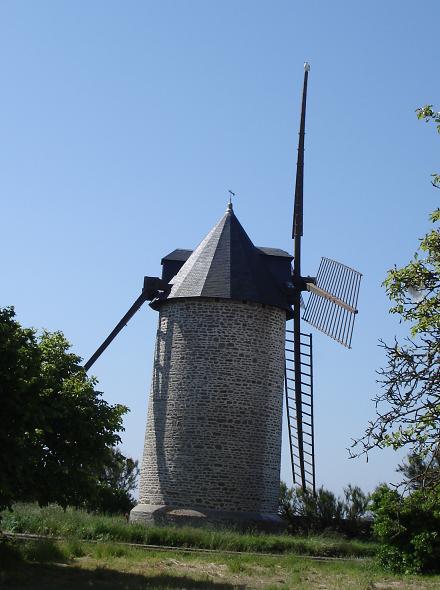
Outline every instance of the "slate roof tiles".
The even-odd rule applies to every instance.
[[[241,301],[246,300],[274,306],[290,311],[289,303],[282,287],[269,270],[265,262],[266,255],[291,258],[288,253],[281,250],[266,248],[259,249],[255,247],[233,212],[232,205],[228,205],[227,211],[219,221],[190,255],[188,250],[175,250],[162,260],[187,260],[171,281],[172,287],[167,299],[197,297],[227,298]]]

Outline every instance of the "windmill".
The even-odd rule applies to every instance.
[[[294,256],[275,248],[259,248],[254,245],[236,217],[230,199],[225,213],[195,250],[175,250],[162,258],[162,277],[145,277],[141,294],[111,333],[83,367],[88,370],[116,336],[146,301],[159,313],[153,373],[140,484],[140,503],[132,510],[132,519],[148,522],[172,522],[185,520],[238,521],[278,525],[277,512],[280,468],[283,390],[286,404],[293,479],[296,484],[315,490],[313,408],[312,335],[301,332],[302,292],[310,293],[302,318],[345,346],[350,347],[361,274],[328,258],[322,259],[316,278],[301,275],[301,239],[303,232],[303,185],[306,100],[309,65],[305,64],[293,223]],[[293,320],[293,329],[286,329],[286,321]]]

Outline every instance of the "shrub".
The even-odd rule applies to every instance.
[[[418,490],[403,498],[397,491],[381,484],[372,495],[371,508],[375,517],[373,528],[375,534],[381,543],[378,553],[379,562],[384,568],[394,572],[405,573],[432,573],[440,571],[440,486],[430,490]]]
[[[332,492],[322,487],[318,489],[315,495],[308,489],[304,490],[300,488],[287,488],[285,483],[281,481],[279,507],[280,515],[287,521],[290,532],[301,532],[312,533],[328,531],[342,533],[351,536],[369,537],[370,531],[370,521],[365,519],[369,501],[369,497],[357,486],[348,485],[344,490],[344,499],[339,498]]]

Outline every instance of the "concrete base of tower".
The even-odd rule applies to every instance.
[[[227,511],[215,510],[207,509],[202,507],[188,508],[176,507],[161,505],[139,504],[130,511],[130,521],[143,523],[147,525],[161,525],[170,524],[180,526],[210,527],[214,526],[225,527],[231,527],[243,530],[250,529],[255,529],[273,532],[281,532],[285,527],[284,521],[276,514],[253,512]]]

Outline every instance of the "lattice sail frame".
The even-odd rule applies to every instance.
[[[285,401],[286,405],[292,473],[294,483],[303,487],[308,487],[315,495],[315,463],[314,440],[313,390],[312,334],[301,333],[301,397],[298,408],[295,387],[294,348],[293,331],[286,328],[285,377]],[[302,471],[305,475],[303,482]],[[299,437],[302,432],[301,442]]]
[[[331,259],[323,257],[320,264],[316,278],[316,283],[307,285],[310,295],[302,318],[314,327],[332,338],[347,348],[351,348],[351,343],[355,317],[358,312],[357,305],[360,283],[362,277],[361,273],[345,265]]]

